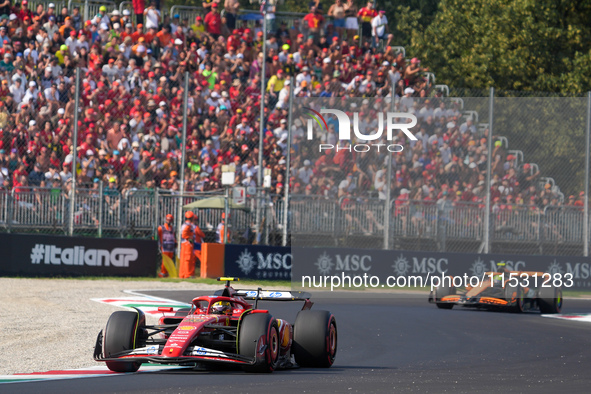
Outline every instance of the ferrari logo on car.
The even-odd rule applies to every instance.
[[[195,327],[193,326],[181,326],[180,325],[179,330],[186,331],[190,331],[195,329]]]

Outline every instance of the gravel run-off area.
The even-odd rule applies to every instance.
[[[103,329],[111,313],[121,309],[113,306],[93,301],[92,298],[131,297],[122,290],[216,290],[221,286],[182,282],[176,283],[152,281],[94,280],[55,279],[22,279],[0,278],[0,375],[89,367],[101,365],[93,360],[92,355],[98,332]],[[156,318],[147,315],[148,323],[156,323]]]

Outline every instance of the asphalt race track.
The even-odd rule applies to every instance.
[[[591,385],[591,323],[545,318],[536,313],[515,314],[467,309],[440,310],[423,298],[372,298],[367,295],[358,300],[348,296],[344,298],[314,297],[316,309],[328,309],[336,315],[338,327],[338,351],[335,364],[329,369],[296,369],[261,375],[249,374],[236,370],[214,371],[196,371],[189,369],[108,377],[10,384],[2,385],[0,391],[4,393],[104,393],[108,392],[163,393],[205,392],[210,393],[306,393],[433,392],[589,392]],[[275,316],[293,321],[300,304],[278,302],[259,305],[271,310]],[[591,313],[591,300],[566,299],[563,313]],[[155,291],[146,294],[188,302],[201,292],[171,292]]]

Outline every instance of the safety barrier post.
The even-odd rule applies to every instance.
[[[486,179],[486,196],[484,224],[484,246],[483,251],[485,254],[489,253],[490,247],[490,226],[491,204],[491,195],[490,191],[491,187],[491,170],[493,135],[493,113],[494,105],[493,101],[494,97],[494,87],[490,87],[489,104],[489,127],[487,147],[488,153]]]
[[[588,255],[589,237],[589,192],[590,160],[590,151],[591,117],[591,92],[588,92],[587,112],[586,135],[585,164],[585,186],[584,194],[585,192],[584,207],[584,225],[583,230],[584,242],[584,248],[583,252],[585,257],[589,256]]]
[[[81,73],[79,67],[76,68],[75,87],[75,96],[74,119],[74,124],[72,140],[72,161],[71,163],[72,167],[71,171],[72,175],[71,181],[69,215],[69,235],[72,236],[74,231],[75,196],[76,186],[77,153],[78,123],[79,118],[80,84],[80,77]]]

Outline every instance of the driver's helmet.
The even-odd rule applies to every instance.
[[[213,314],[226,314],[231,312],[231,305],[229,302],[225,301],[218,301],[212,305],[211,312]]]
[[[496,264],[497,266],[497,272],[500,273],[509,273],[510,271],[506,268],[506,264],[503,262],[501,262]]]

